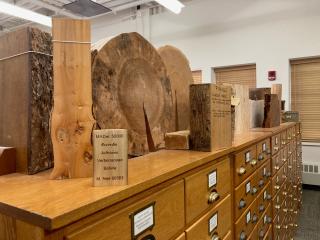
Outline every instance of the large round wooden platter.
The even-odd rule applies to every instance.
[[[93,88],[93,111],[99,128],[104,129],[115,129],[119,128],[128,129],[129,141],[129,154],[135,156],[142,155],[160,148],[164,147],[164,134],[174,130],[173,113],[173,106],[170,82],[167,75],[165,66],[160,56],[154,47],[138,33],[124,33],[110,40],[99,50],[94,55],[92,70]]]
[[[169,79],[171,84],[172,92],[174,103],[174,119],[176,131],[189,129],[189,116],[190,112],[189,93],[189,85],[193,83],[192,72],[190,68],[189,62],[185,55],[178,49],[172,46],[165,46],[158,49],[158,51],[162,58],[166,67]]]

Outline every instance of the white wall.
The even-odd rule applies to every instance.
[[[211,82],[211,67],[252,63],[257,63],[257,87],[266,87],[274,83],[283,83],[283,97],[289,107],[290,72],[289,59],[320,55],[320,0],[314,0],[196,0],[192,0],[179,16],[168,12],[150,17],[144,16],[144,23],[139,20],[123,21],[104,28],[104,24],[108,21],[107,17],[98,19],[93,24],[93,40],[125,32],[137,31],[144,35],[157,47],[168,44],[176,46],[184,52],[190,61],[191,68],[197,70],[201,68],[205,82]],[[310,161],[319,161],[320,151],[319,147],[304,148]],[[267,70],[277,70],[277,82],[271,82],[267,80]],[[145,22],[148,22],[147,28]]]

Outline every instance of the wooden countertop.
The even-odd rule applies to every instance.
[[[269,137],[271,137],[272,134],[273,133],[268,131],[264,132],[257,132],[251,131],[253,132],[247,132],[249,133],[235,135],[233,142],[233,148],[234,151],[238,151],[253,144],[253,143],[261,141]]]
[[[250,131],[255,132],[272,132],[270,133],[274,134],[278,133],[289,127],[293,127],[296,123],[292,122],[286,122],[288,123],[283,123],[279,126],[271,128],[254,128],[250,129]]]
[[[177,176],[185,172],[228,154],[234,149],[232,147],[224,150],[212,152],[181,151],[175,150],[164,150],[133,159],[129,159],[129,185],[125,186],[103,187],[92,187],[92,178],[60,180],[48,180],[50,171],[34,175],[27,175],[16,173],[0,177],[0,212],[4,214],[24,221],[43,228],[49,230],[57,229],[87,216],[159,184]]]

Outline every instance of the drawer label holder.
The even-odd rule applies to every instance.
[[[152,203],[135,212],[130,215],[131,221],[131,230],[132,234],[131,240],[135,240],[142,234],[147,231],[151,229],[155,226],[155,202]]]
[[[209,220],[208,224],[209,226],[208,225],[209,229],[209,234],[210,236],[213,232],[213,231],[217,229],[218,223],[218,212],[216,212]]]
[[[247,163],[251,161],[251,152],[249,151],[245,153],[245,162]]]
[[[210,189],[215,186],[217,185],[217,170],[215,170],[211,172],[208,174],[208,188]]]

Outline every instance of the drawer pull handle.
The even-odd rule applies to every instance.
[[[289,156],[291,153],[292,155],[292,151],[288,151]]]
[[[271,150],[269,149],[267,149],[266,152],[269,156],[271,154]]]
[[[156,240],[156,238],[152,235],[148,235],[144,237],[140,240]]]
[[[246,169],[243,167],[241,167],[237,170],[239,176],[240,175],[244,175],[246,173]]]
[[[258,216],[254,214],[252,218],[252,223],[256,223],[258,220]]]
[[[273,223],[272,222],[272,218],[271,217],[267,217],[266,223],[267,222],[269,224]]]
[[[243,230],[240,234],[240,240],[246,240],[247,238],[246,234]]]
[[[293,194],[289,194],[289,198],[293,198]]]
[[[294,227],[298,227],[298,224],[294,224]]]
[[[267,172],[266,174],[266,178],[267,176],[268,178],[271,176],[271,172]]]
[[[275,146],[274,149],[276,151],[280,150],[279,149],[279,147]]]
[[[275,205],[275,209],[279,210],[281,207],[280,205]]]
[[[259,161],[264,160],[264,156],[263,153],[260,153],[258,157],[258,159]]]
[[[217,192],[213,191],[215,192],[211,192],[209,196],[208,203],[211,204],[212,204],[217,201],[220,197],[220,196]]]
[[[293,198],[294,201],[298,201],[298,198]]]
[[[259,182],[259,186],[262,187],[264,184],[264,180],[261,179]]]
[[[280,168],[277,164],[274,168],[275,170],[279,170]]]
[[[263,230],[260,230],[259,235],[259,239],[263,239],[265,234]]]
[[[286,213],[288,212],[288,209],[285,208],[284,210],[283,208],[283,212]]]
[[[286,225],[282,227],[285,229],[288,229],[288,226]]]
[[[293,139],[289,136],[288,139],[289,140]]]
[[[220,238],[216,233],[212,235],[214,236],[211,237],[211,240],[220,240]]]
[[[281,225],[275,225],[275,227],[278,231],[279,230],[281,229]]]
[[[285,158],[283,158],[282,161],[285,162],[288,160]]]
[[[280,187],[279,185],[275,185],[274,187],[277,191],[278,189],[279,191]]]
[[[250,161],[251,166],[252,165],[253,166],[257,165],[257,160],[253,159]]]
[[[256,187],[253,187],[251,191],[251,194],[254,195],[256,194],[258,190],[257,189]]]
[[[272,198],[273,197],[269,194],[267,194],[267,200],[271,200]]]
[[[282,145],[285,145],[287,143],[284,141],[282,141]]]
[[[288,165],[288,168],[291,169],[292,169],[292,165]]]
[[[243,209],[246,205],[246,204],[245,200],[241,199],[239,203],[239,209]]]
[[[263,212],[265,209],[265,207],[262,203],[259,207],[259,212]]]
[[[284,191],[282,194],[285,196],[287,196],[287,192]]]

